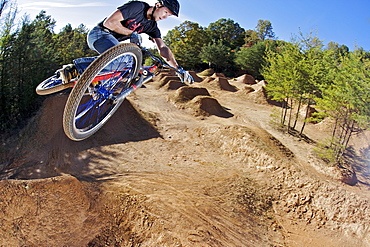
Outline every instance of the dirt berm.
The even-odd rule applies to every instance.
[[[271,122],[271,115],[279,107],[255,102],[267,102],[260,90],[246,90],[246,85],[235,80],[220,79],[203,81],[188,88],[163,74],[158,81],[150,82],[130,96],[111,119],[97,134],[82,142],[73,142],[64,135],[62,128],[62,114],[68,93],[61,93],[47,97],[42,108],[18,137],[4,140],[1,151],[0,194],[0,246],[247,246],[370,246],[369,162],[367,143],[354,151],[358,161],[352,171],[357,177],[352,185],[341,182],[343,170],[328,166],[315,157],[313,149],[317,140],[326,134],[324,126],[309,124],[306,129],[311,142],[307,142],[278,131]]]

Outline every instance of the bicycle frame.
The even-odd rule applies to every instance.
[[[166,64],[158,58],[156,57],[147,49],[145,47],[139,46],[141,50],[142,50],[152,58],[155,63],[156,64],[154,64],[150,66],[142,66],[140,71],[139,72],[141,76],[147,76],[141,80],[140,78],[138,82],[133,84],[132,86],[135,90],[140,87],[155,76],[154,72],[160,68],[161,67],[165,67],[178,71],[177,69],[167,64]],[[116,76],[120,76],[122,72],[118,71],[112,71],[96,76],[92,81],[92,83],[96,83]],[[74,87],[78,81],[79,80],[75,80],[70,83],[70,87]]]
[[[131,84],[131,86],[121,92],[117,97],[115,96],[111,96],[110,99],[113,100],[113,103],[116,103],[125,98],[130,94],[147,82],[152,79],[156,75],[153,73],[161,67],[165,67],[178,71],[177,69],[163,62],[158,58],[153,55],[150,51],[143,47],[139,46],[141,50],[142,50],[152,58],[155,63],[156,64],[154,64],[150,66],[142,66],[139,72],[140,74],[140,78],[135,82]],[[95,82],[106,79],[112,77],[112,74],[117,74],[117,76],[121,74],[121,72],[109,72],[103,75],[100,75],[94,78],[93,82]]]

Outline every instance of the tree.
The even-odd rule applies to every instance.
[[[197,23],[186,21],[181,24],[168,32],[166,36],[163,38],[166,44],[170,47],[180,64],[189,69],[194,68],[199,64],[199,55],[204,45],[209,43],[210,40],[205,31],[203,27],[202,27]]]
[[[259,39],[262,41],[266,40],[267,39],[275,39],[275,34],[274,34],[271,22],[267,20],[265,20],[259,19],[257,25],[255,28],[255,30]]]
[[[34,92],[35,86],[48,76],[50,73],[49,69],[53,67],[52,55],[51,51],[54,22],[49,16],[45,15],[45,12],[41,12],[34,21],[30,22],[27,16],[22,21],[21,29],[16,30],[12,36],[10,48],[5,51],[2,63],[2,75],[1,79],[4,86],[2,90],[6,91],[5,101],[2,109],[6,115],[7,119],[3,128],[14,127],[30,116],[38,108],[37,97]]]
[[[281,125],[286,125],[289,133],[296,128],[301,107],[305,104],[309,107],[313,102],[314,97],[320,95],[318,84],[327,82],[328,67],[324,66],[323,59],[323,53],[320,48],[321,44],[308,50],[303,50],[300,43],[293,44],[287,43],[279,47],[278,51],[269,51],[267,57],[267,64],[264,68],[263,75],[268,82],[266,89],[272,98],[283,103],[280,121]],[[302,135],[305,125],[305,121],[299,133]],[[306,112],[305,120],[308,119],[308,112]],[[311,38],[316,40],[316,36]]]
[[[0,85],[1,89],[0,96],[0,112],[1,122],[0,131],[16,127],[26,119],[32,115],[39,107],[39,98],[34,91],[36,86],[47,77],[54,73],[57,68],[60,67],[60,56],[54,51],[58,50],[58,45],[54,40],[55,35],[54,30],[55,22],[45,11],[41,11],[32,22],[28,16],[24,16],[18,28],[14,30],[15,11],[11,16],[8,12],[3,28],[0,39]],[[79,44],[72,39],[69,44],[71,47],[69,53],[77,54]],[[84,36],[77,38],[86,45],[86,29],[84,29]],[[76,55],[86,55],[82,52]]]
[[[247,30],[245,34],[245,43],[244,47],[250,47],[256,44],[261,41],[261,40],[258,35],[256,31],[254,30]]]
[[[299,87],[295,86],[302,80],[302,76],[299,72],[300,67],[300,63],[302,60],[302,54],[297,46],[290,43],[287,43],[280,47],[280,52],[269,51],[266,58],[268,66],[264,66],[263,74],[264,78],[268,81],[267,90],[272,99],[283,103],[283,107],[281,108],[280,123],[283,126],[287,125],[288,131],[291,129],[290,120],[286,123],[289,109],[290,111],[293,106],[294,92]],[[292,111],[289,116],[293,116]]]
[[[42,99],[35,94],[35,87],[42,81],[54,73],[56,69],[66,62],[70,63],[72,59],[79,57],[88,56],[94,54],[89,49],[86,43],[87,28],[81,24],[78,28],[74,29],[69,25],[61,31],[60,35],[54,33],[55,22],[45,11],[41,11],[34,20],[30,20],[29,16],[25,16],[21,18],[19,23],[16,23],[17,9],[14,4],[10,6],[10,10],[1,16],[2,20],[0,27],[0,126],[0,132],[4,131],[17,127],[21,124],[37,110]],[[4,11],[5,3],[12,2],[3,0],[0,4],[0,9]]]
[[[210,24],[207,28],[207,31],[208,35],[213,43],[220,43],[228,47],[232,50],[242,46],[244,44],[245,32],[244,28],[240,27],[240,25],[232,20],[230,19],[219,19],[219,20],[215,22]]]
[[[0,121],[0,131],[6,129],[14,118],[13,119],[14,114],[12,114],[16,108],[16,106],[14,107],[9,103],[13,96],[13,93],[15,89],[15,85],[9,79],[9,73],[8,69],[11,68],[11,62],[12,60],[11,55],[14,50],[14,45],[16,38],[16,33],[13,33],[13,29],[15,25],[15,20],[17,12],[16,8],[10,5],[10,10],[6,15],[2,24],[1,23],[0,44]],[[7,5],[9,1],[1,1],[1,11],[3,12]]]
[[[236,53],[235,62],[242,69],[247,71],[247,73],[253,76],[257,79],[263,79],[263,76],[261,74],[262,67],[266,65],[265,53],[267,48],[271,50],[275,50],[277,43],[273,41],[264,41],[266,42],[261,42],[254,45],[250,47],[243,47]]]
[[[349,48],[347,46],[343,45],[339,46],[339,44],[335,42],[331,41],[332,42],[329,42],[326,48],[326,50],[331,51],[332,57],[332,59],[337,60],[344,56],[348,55],[349,51]]]
[[[232,66],[233,58],[233,54],[230,49],[230,48],[224,45],[220,42],[219,43],[209,44],[203,47],[201,52],[199,56],[204,62],[208,63],[210,68],[214,67],[217,72],[220,69],[225,69]]]
[[[322,115],[329,117],[335,120],[329,147],[333,154],[332,161],[341,162],[342,157],[346,150],[350,139],[354,134],[369,128],[370,126],[370,65],[369,60],[364,59],[364,53],[356,51],[342,57],[339,66],[332,66],[329,75],[333,83],[324,85],[322,92],[322,97],[316,99],[318,104],[318,108],[322,110]]]
[[[81,23],[77,28],[73,29],[71,25],[67,24],[59,33],[53,36],[53,40],[54,46],[53,51],[57,59],[57,64],[67,64],[71,63],[74,59],[86,56],[95,56],[96,52],[92,51],[88,46],[86,41],[88,32],[87,28]]]

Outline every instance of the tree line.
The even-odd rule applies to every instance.
[[[301,33],[289,43],[276,38],[270,20],[259,20],[254,29],[246,30],[233,20],[222,18],[204,28],[195,22],[185,21],[168,32],[163,38],[178,60],[185,68],[198,71],[209,68],[231,77],[236,76],[240,70],[257,78],[268,81],[266,89],[269,97],[281,103],[280,124],[290,132],[297,132],[303,136],[306,121],[320,121],[324,118],[331,118],[334,122],[332,137],[324,147],[327,151],[325,155],[328,160],[340,160],[346,149],[351,136],[369,127],[370,107],[369,79],[370,53],[359,48],[351,52],[347,46],[331,42],[325,47],[319,38],[311,34],[305,36]],[[43,98],[35,95],[35,87],[43,80],[55,72],[55,70],[77,58],[96,55],[86,45],[87,28],[82,24],[77,29],[68,24],[58,33],[54,33],[55,21],[42,10],[33,21],[27,15],[17,21],[17,7],[11,0],[0,0],[0,89],[0,132],[18,127],[38,109]],[[314,107],[319,112],[311,117],[307,112],[303,125],[298,130],[299,113],[304,108]]]
[[[260,70],[264,61],[263,58],[266,46],[265,41],[270,40],[275,40],[275,35],[270,21],[266,20],[259,20],[254,30],[246,30],[233,20],[222,18],[206,27],[202,27],[197,23],[186,21],[168,32],[164,39],[165,43],[169,46],[175,55],[177,60],[187,68],[197,70],[207,68],[211,68],[218,72],[222,72],[229,76],[233,76],[239,70],[245,70],[245,72],[257,78],[262,79]]]
[[[0,6],[0,91],[0,133],[18,127],[24,123],[26,119],[32,116],[36,110],[40,107],[42,98],[36,95],[35,88],[42,81],[53,74],[61,65],[71,63],[74,58],[95,55],[88,47],[86,43],[87,28],[82,24],[76,28],[72,28],[71,25],[67,25],[58,33],[54,32],[55,22],[45,11],[41,11],[33,21],[27,15],[17,20],[17,7],[15,3],[10,0],[0,0]]]

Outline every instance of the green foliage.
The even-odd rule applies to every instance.
[[[275,35],[273,31],[272,25],[270,21],[260,19],[257,24],[254,30],[247,30],[245,33],[245,37],[244,41],[245,41],[244,47],[250,47],[260,42],[262,42],[266,40],[275,40]]]
[[[215,68],[216,71],[229,68],[232,66],[234,55],[231,51],[230,48],[224,45],[220,42],[219,43],[209,44],[203,47],[201,52],[199,56],[201,60],[207,63],[208,63],[210,68]]]
[[[52,63],[50,62],[51,50],[52,29],[55,23],[49,17],[45,15],[45,12],[41,12],[32,23],[27,18],[23,19],[22,27],[9,36],[3,36],[3,41],[10,37],[7,42],[2,43],[1,79],[1,86],[2,90],[0,107],[1,111],[1,118],[8,121],[2,121],[1,130],[15,127],[24,118],[29,117],[32,112],[37,109],[38,104],[36,104],[37,98],[34,92],[35,86],[48,75],[45,73]]]
[[[58,64],[67,64],[71,63],[74,59],[86,56],[96,56],[96,52],[90,50],[88,46],[86,41],[86,37],[88,32],[87,28],[82,24],[73,30],[71,24],[67,24],[58,34],[54,35],[53,39],[54,49],[53,48],[54,54],[57,59]]]
[[[251,47],[251,46],[256,44],[261,41],[261,40],[258,35],[258,33],[254,30],[247,30],[245,33],[245,45],[243,46],[247,47]]]
[[[343,45],[339,46],[339,44],[335,42],[331,41],[332,42],[329,42],[327,46],[327,50],[332,52],[332,57],[334,60],[338,60],[339,58],[348,54],[349,52],[349,48],[347,46]]]
[[[370,70],[369,61],[364,58],[364,52],[353,52],[341,58],[339,62],[339,66],[333,67],[329,75],[333,82],[323,87],[322,97],[316,99],[319,107],[329,117],[335,120],[336,125],[334,126],[331,144],[330,148],[333,149],[338,159],[344,152],[352,135],[370,127]]]
[[[257,35],[260,40],[263,41],[267,39],[273,39],[275,38],[275,34],[274,34],[271,22],[267,20],[265,20],[259,19],[257,25],[255,29]]]
[[[31,116],[39,107],[41,98],[35,94],[35,87],[42,81],[54,73],[56,69],[69,59],[87,55],[87,45],[81,45],[86,42],[86,36],[87,30],[82,26],[71,31],[67,28],[59,34],[55,34],[53,30],[56,22],[42,10],[32,22],[26,15],[21,21],[21,23],[15,23],[16,9],[13,12],[9,12],[2,26],[0,37],[0,117],[1,120],[0,132],[17,127],[26,119]],[[65,33],[72,34],[70,39],[66,38]]]
[[[317,48],[312,48],[308,50],[302,50],[300,44],[286,43],[278,47],[276,51],[270,50],[269,51],[266,58],[268,64],[264,67],[263,74],[268,83],[266,88],[270,96],[275,100],[283,102],[283,106],[281,116],[281,124],[285,125],[286,123],[288,131],[293,130],[296,128],[300,111],[303,104],[310,106],[311,103],[318,90],[317,83],[327,81],[326,76],[326,67],[323,66],[321,56],[322,58],[322,52]],[[303,125],[300,132],[302,135],[305,125]],[[309,116],[306,114],[305,119]]]
[[[235,62],[242,70],[246,70],[248,74],[252,75],[257,79],[263,79],[263,76],[261,74],[262,67],[266,65],[266,61],[265,57],[267,49],[274,50],[276,49],[277,43],[273,41],[264,41],[266,42],[261,42],[254,45],[250,47],[243,47],[236,53]]]
[[[329,141],[325,141],[327,142],[318,143],[318,145],[314,150],[318,157],[330,165],[333,165],[338,162],[336,155],[333,149],[331,148],[329,148],[331,142]]]
[[[188,21],[186,21],[181,24],[168,32],[164,39],[165,43],[170,47],[176,58],[181,65],[186,68],[195,68],[199,63],[199,55],[204,45],[209,43],[210,40],[205,31],[199,24]]]
[[[210,24],[207,29],[208,36],[210,37],[211,41],[215,44],[221,44],[225,46],[230,48],[232,50],[242,46],[244,44],[245,30],[237,23],[230,19],[219,19],[219,20],[215,22]]]
[[[235,49],[237,49],[244,44],[245,31],[239,24],[230,19],[221,19],[213,23],[212,23],[206,28],[201,27],[199,24],[188,21],[186,21],[168,32],[164,39],[165,43],[170,47],[176,58],[181,65],[189,69],[201,68],[200,67],[204,61],[210,66],[217,70],[236,70],[234,62]]]

